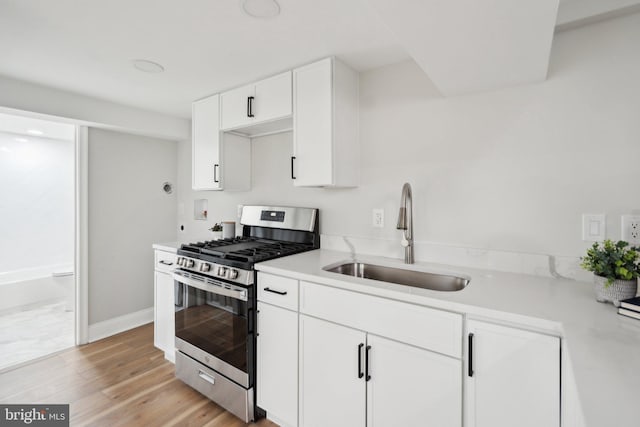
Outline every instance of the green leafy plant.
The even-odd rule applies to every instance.
[[[596,242],[587,251],[586,256],[581,258],[581,267],[588,271],[592,272],[596,275],[607,278],[606,287],[610,286],[614,280],[633,280],[640,276],[640,253],[638,248],[630,247],[628,242],[624,241],[619,241],[615,243],[609,239],[601,243]]]
[[[222,228],[222,224],[220,223],[215,223],[213,227],[209,228],[210,231],[214,232],[218,232],[223,230]]]

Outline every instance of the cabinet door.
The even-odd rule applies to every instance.
[[[175,353],[174,337],[175,333],[174,315],[175,311],[174,304],[174,282],[173,278],[170,274],[156,271],[154,273],[155,296],[154,313],[154,345],[165,352],[165,357],[169,360],[174,361]]]
[[[257,370],[257,405],[266,410],[268,417],[278,421],[279,425],[297,426],[298,406],[298,313],[258,302]]]
[[[252,84],[225,92],[220,95],[221,113],[221,129],[225,130],[232,129],[248,125],[252,123],[254,119],[250,115],[248,101],[249,97],[255,97],[255,85]]]
[[[366,401],[365,379],[359,377],[359,358],[364,353],[363,348],[366,342],[366,333],[306,316],[300,314],[300,425],[304,427],[365,427]],[[362,359],[362,370],[365,363]]]
[[[332,66],[331,57],[323,60],[294,70],[294,111],[293,115],[294,129],[293,135],[294,143],[294,160],[293,164],[294,186],[316,186],[331,185],[333,180],[333,107]]]
[[[467,340],[467,365],[465,371],[466,404],[465,413],[465,425],[471,427],[508,427],[516,425],[520,427],[558,427],[560,423],[560,343],[559,338],[513,328],[471,320],[467,322],[467,333],[472,335]]]
[[[253,110],[256,122],[268,121],[289,116],[292,114],[292,84],[291,71],[257,82],[255,86],[255,97]]]
[[[461,361],[435,353],[373,335],[367,335],[368,357],[370,378],[367,384],[367,427],[373,427],[429,425],[443,427],[460,427],[462,422],[462,402]]]
[[[194,190],[216,190],[222,188],[221,180],[220,149],[219,118],[219,96],[215,95],[192,103],[192,186]]]

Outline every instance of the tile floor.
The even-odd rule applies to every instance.
[[[26,361],[31,360],[74,346],[74,312],[65,310],[65,301],[61,300],[33,306],[14,309],[0,313],[0,370]]]

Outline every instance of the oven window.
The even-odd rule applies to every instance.
[[[184,307],[175,313],[175,322],[176,336],[242,371],[247,373],[247,342],[249,335],[247,317],[247,302],[205,291],[185,285],[186,289]]]

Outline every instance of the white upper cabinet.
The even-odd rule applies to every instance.
[[[255,98],[253,102],[253,113],[255,122],[260,122],[269,121],[291,116],[292,112],[292,74],[290,70],[286,72],[264,80],[260,81],[255,84]]]
[[[192,103],[192,189],[197,190],[250,190],[250,170],[251,158],[250,139],[236,135],[224,134],[220,132],[220,120],[219,95],[214,95]]]
[[[522,427],[560,427],[560,338],[514,328],[473,320],[467,320],[467,365],[465,371],[465,427],[510,427],[516,425]]]
[[[293,156],[291,160],[291,175],[296,186],[325,186],[348,187],[357,186],[359,177],[358,105],[358,74],[341,62],[333,58],[328,58],[293,70]]]
[[[264,80],[234,89],[221,94],[221,129],[225,131],[239,129],[239,133],[250,135],[257,133],[250,130],[243,132],[242,128],[251,127],[257,124],[290,117],[292,113],[292,95],[291,70]],[[284,129],[279,128],[274,130],[286,130],[286,124]]]
[[[236,128],[252,124],[253,118],[251,112],[251,104],[255,97],[255,85],[251,84],[225,92],[220,95],[222,112],[221,117],[221,129],[224,130]]]
[[[220,175],[220,145],[219,122],[219,96],[215,95],[210,97],[197,101],[192,104],[192,186],[194,190],[217,190],[222,189]]]

